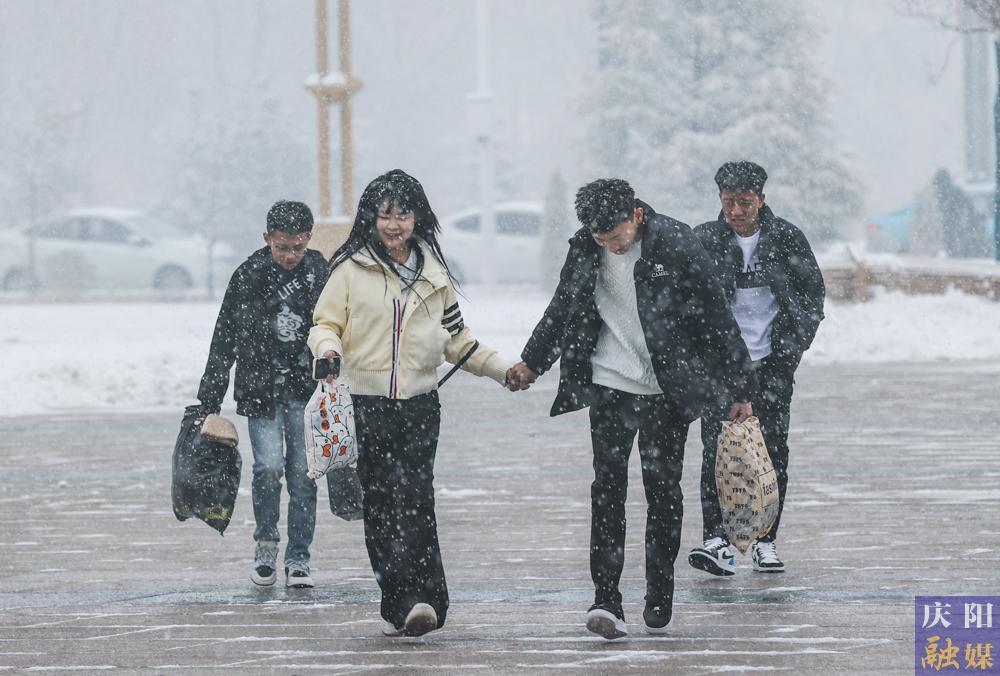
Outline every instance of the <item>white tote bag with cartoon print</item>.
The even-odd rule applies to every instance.
[[[305,437],[308,468],[308,476],[313,479],[318,479],[332,470],[341,469],[355,464],[357,459],[357,442],[354,409],[349,389],[345,384],[335,381],[328,383],[321,381],[307,404],[304,414]]]

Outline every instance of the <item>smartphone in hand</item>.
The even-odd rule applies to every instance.
[[[331,376],[335,378],[339,376],[341,360],[339,356],[335,356],[332,360],[323,358],[317,358],[313,360],[312,371],[312,376],[315,381],[323,380]]]

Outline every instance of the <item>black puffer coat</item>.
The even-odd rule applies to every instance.
[[[773,323],[771,338],[773,352],[778,356],[789,356],[798,359],[811,345],[824,314],[825,287],[822,275],[808,241],[800,229],[786,220],[776,217],[766,204],[759,212],[760,234],[756,252],[760,267],[758,274],[764,274],[779,306],[779,311]],[[743,254],[733,231],[720,211],[718,219],[698,226],[693,230],[716,265],[720,281],[728,299],[732,300],[736,289],[736,276],[743,267]]]
[[[205,371],[198,391],[203,413],[218,413],[228,387],[232,365],[236,364],[234,391],[238,415],[273,419],[275,410],[275,368],[273,360],[278,349],[275,320],[280,305],[278,268],[267,246],[251,255],[234,273],[227,288],[216,324]],[[294,270],[295,277],[310,288],[310,300],[304,316],[310,323],[315,303],[328,277],[327,262],[317,250],[307,250],[304,258]],[[308,366],[311,362],[303,332],[302,349],[304,356],[301,365],[292,368],[283,386],[290,400],[308,400],[316,386]]]
[[[688,225],[656,213],[647,204],[637,202],[644,210],[644,229],[640,258],[634,269],[639,318],[658,383],[664,394],[676,402],[688,421],[735,401],[749,402],[756,385],[749,354],[708,257]],[[602,251],[585,227],[573,236],[557,290],[521,355],[530,370],[540,375],[561,358],[559,391],[550,415],[556,415],[591,405],[594,391],[590,358],[595,348],[603,322],[596,307],[595,288]]]

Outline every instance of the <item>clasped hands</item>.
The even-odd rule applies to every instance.
[[[505,387],[512,392],[529,389],[530,385],[537,381],[538,375],[529,369],[523,361],[516,364],[509,369],[506,374],[506,378]]]

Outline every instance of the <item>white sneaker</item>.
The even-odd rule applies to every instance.
[[[381,633],[387,637],[399,637],[404,635],[404,628],[398,628],[393,624],[383,618],[381,621]]]
[[[309,566],[307,564],[298,562],[290,562],[285,565],[286,582],[286,586],[292,588],[311,588],[315,586],[312,578],[311,578]]]
[[[785,568],[784,564],[777,556],[775,543],[766,541],[757,541],[752,545],[751,552],[751,556],[754,570],[758,572],[773,573],[779,573],[784,572]]]
[[[404,624],[403,631],[405,636],[415,637],[423,635],[438,628],[438,620],[435,609],[427,603],[416,603],[407,615]]]
[[[276,580],[276,563],[278,547],[278,543],[273,541],[257,541],[255,551],[255,558],[250,578],[253,583],[260,586],[270,586],[274,584]]]
[[[613,640],[627,636],[627,628],[624,620],[619,618],[609,611],[602,608],[591,608],[586,615],[586,628],[591,632],[609,640]]]
[[[708,539],[704,543],[704,547],[691,550],[687,560],[691,566],[717,576],[731,576],[735,574],[735,555],[728,541],[720,536]]]

